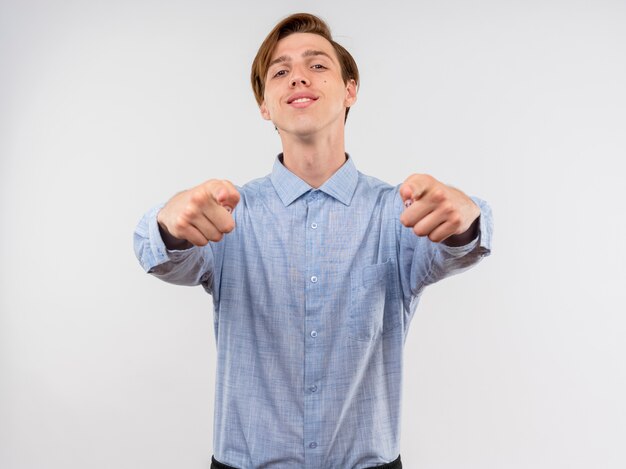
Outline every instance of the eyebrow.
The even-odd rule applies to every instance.
[[[302,55],[302,57],[306,57],[325,56],[332,61],[333,61],[332,57],[327,53],[323,51],[317,50],[306,50]],[[268,68],[278,63],[291,62],[291,56],[283,55],[271,61]]]

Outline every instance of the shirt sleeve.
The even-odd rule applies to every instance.
[[[471,198],[480,208],[478,235],[466,245],[453,247],[440,243],[436,243],[425,237],[416,236],[411,228],[404,227],[399,221],[399,260],[402,290],[405,307],[409,311],[413,309],[414,301],[425,287],[445,278],[462,272],[477,264],[480,260],[491,253],[491,243],[493,227],[492,212],[488,203],[477,197],[471,196]],[[399,206],[398,215],[404,209],[401,198],[397,195]]]
[[[140,264],[145,271],[160,279],[173,284],[190,286],[202,284],[209,293],[213,293],[213,274],[214,258],[211,243],[202,247],[196,246],[183,250],[168,250],[161,237],[157,221],[157,215],[163,203],[147,212],[138,223],[134,233],[134,250]]]

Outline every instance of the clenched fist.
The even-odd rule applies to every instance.
[[[480,214],[480,208],[467,195],[455,188],[445,185],[431,176],[423,174],[414,174],[407,178],[399,190],[406,207],[400,218],[401,223],[407,227],[412,227],[415,234],[419,236],[427,236],[432,242],[442,242],[454,246],[466,244],[476,237],[477,227],[477,221]]]
[[[191,189],[176,194],[158,213],[157,219],[164,242],[169,249],[185,249],[192,245],[203,246],[210,241],[220,241],[224,234],[232,231],[235,227],[235,222],[231,213],[240,200],[239,193],[233,184],[225,180],[210,180]]]

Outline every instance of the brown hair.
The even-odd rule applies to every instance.
[[[306,13],[297,13],[289,16],[277,24],[268,35],[261,45],[252,64],[251,73],[251,82],[257,105],[261,105],[264,99],[265,82],[273,52],[278,42],[282,39],[294,33],[313,33],[321,36],[330,42],[335,51],[341,67],[342,77],[345,83],[353,78],[358,88],[359,80],[359,73],[355,60],[345,48],[333,40],[329,27],[323,20],[316,16]],[[346,120],[350,108],[348,107],[345,116]]]

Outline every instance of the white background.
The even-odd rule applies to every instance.
[[[202,289],[170,286],[143,273],[132,252],[132,230],[143,212],[177,192],[209,178],[228,178],[239,185],[268,173],[281,144],[271,124],[260,118],[249,84],[249,66],[260,43],[279,18],[303,9],[327,19],[337,39],[353,53],[362,73],[362,88],[347,123],[347,148],[360,170],[396,185],[413,172],[424,172],[491,202],[495,218],[493,254],[474,269],[427,288],[407,340],[401,452],[406,468],[626,468],[626,318],[625,190],[622,182],[626,144],[626,4],[622,1],[439,1],[425,2],[299,1],[227,2],[191,1],[0,1],[0,467],[4,469],[57,468],[75,469],[207,468],[211,453],[215,360],[211,299]]]

